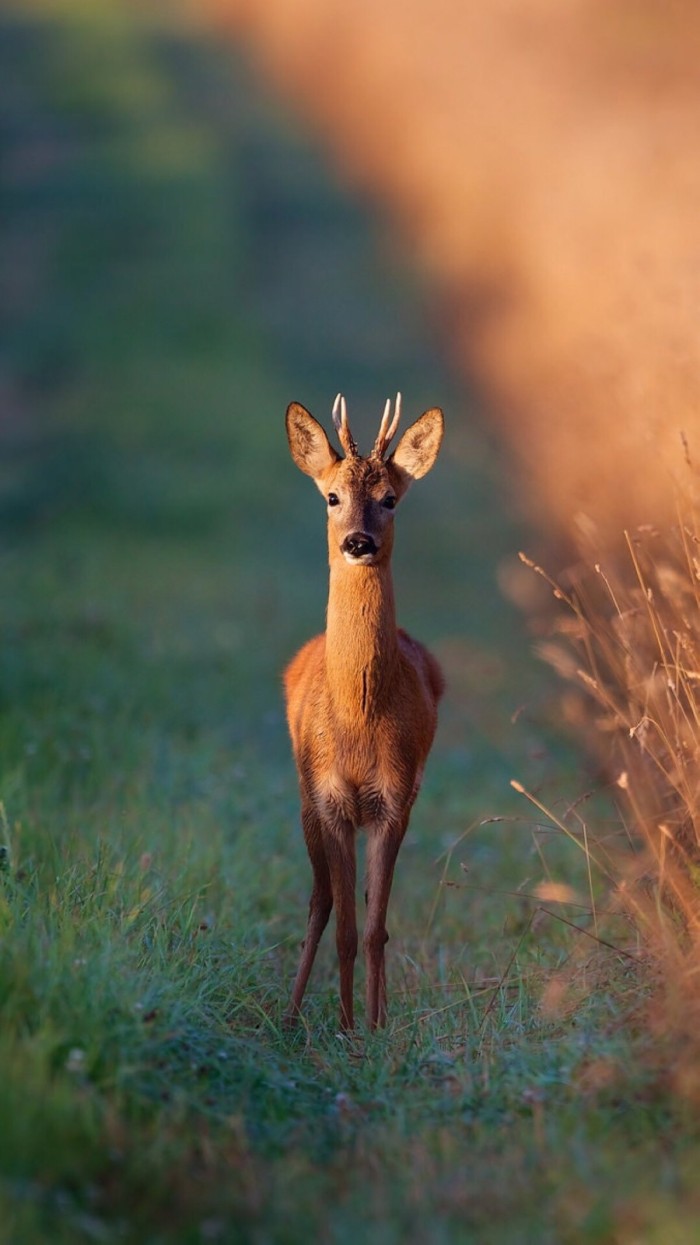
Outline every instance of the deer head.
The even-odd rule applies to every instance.
[[[326,500],[328,511],[328,533],[331,558],[341,555],[351,565],[372,565],[387,561],[393,545],[393,512],[413,482],[427,474],[434,464],[441,445],[444,422],[440,408],[429,409],[405,431],[393,453],[385,459],[386,452],[398,428],[401,410],[401,395],[397,394],[393,414],[387,401],[372,451],[365,458],[359,454],[348,423],[345,399],[338,394],[333,407],[333,419],[345,457],[341,456],[331,444],[323,428],[303,406],[293,402],[287,410],[286,425],[291,455],[298,468],[311,477]]]

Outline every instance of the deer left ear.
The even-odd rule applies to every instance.
[[[435,463],[441,445],[444,428],[444,418],[441,408],[432,408],[419,417],[404,433],[389,461],[395,465],[406,479],[406,487],[429,472]]]

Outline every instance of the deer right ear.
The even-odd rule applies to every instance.
[[[288,407],[286,415],[286,429],[291,455],[295,463],[300,470],[316,480],[330,467],[339,461],[340,456],[331,445],[323,428],[313,416],[300,404],[294,402]]]

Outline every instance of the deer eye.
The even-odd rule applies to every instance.
[[[340,499],[335,493],[332,492],[328,494],[327,502],[329,506],[335,506],[339,505]]]
[[[393,494],[388,494],[383,500],[382,505],[386,508],[390,510],[394,509],[396,505],[396,498]]]

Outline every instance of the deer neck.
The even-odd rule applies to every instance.
[[[398,657],[398,641],[392,575],[388,559],[379,564],[367,566],[352,566],[341,555],[331,558],[326,637],[326,667],[329,689],[337,712],[344,717],[371,717],[388,695]]]

